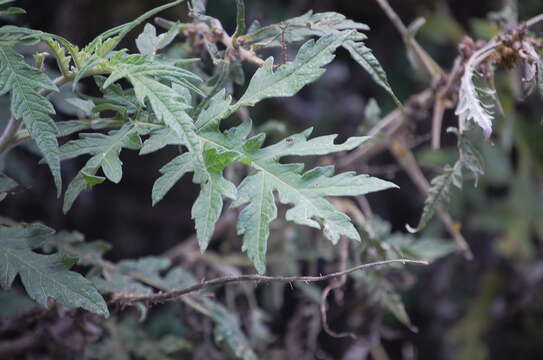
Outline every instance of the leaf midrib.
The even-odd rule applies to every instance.
[[[78,295],[78,296],[87,299],[91,303],[95,305],[98,309],[101,308],[99,304],[89,297],[77,292],[61,282],[57,282],[56,278],[47,276],[47,272],[40,271],[40,269],[33,266],[21,257],[17,255],[15,251],[11,251],[11,249],[4,247],[0,247],[0,251],[4,251],[6,258],[12,257],[36,273],[39,274],[40,278],[39,284],[42,289],[43,294],[45,298],[49,298],[46,293],[43,289],[43,281],[41,281],[42,276],[43,277],[48,279],[52,282],[59,285],[59,286],[68,290],[68,292]],[[20,271],[16,272],[21,276]],[[9,259],[7,262],[9,266]],[[68,268],[66,271],[70,271]]]

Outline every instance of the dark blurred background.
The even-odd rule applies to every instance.
[[[508,121],[498,120],[498,134],[494,146],[487,144],[482,150],[487,166],[487,178],[475,189],[468,182],[463,193],[455,192],[451,211],[463,224],[463,231],[475,254],[475,261],[467,262],[459,255],[452,255],[418,273],[416,286],[404,295],[408,312],[420,332],[416,333],[404,329],[390,335],[386,345],[391,358],[405,358],[405,343],[413,344],[420,359],[543,359],[543,280],[541,181],[543,162],[543,132],[539,124],[543,107],[539,99],[530,99],[518,104],[506,89],[502,100],[509,114],[517,120],[512,134],[506,132]],[[23,183],[23,188],[0,204],[0,214],[23,222],[41,221],[57,229],[79,230],[90,239],[103,239],[114,244],[110,259],[132,258],[162,253],[194,233],[189,209],[196,196],[188,177],[178,185],[155,208],[151,207],[150,191],[160,168],[175,153],[166,151],[143,157],[125,151],[122,156],[124,176],[120,186],[107,182],[82,195],[68,214],[63,216],[47,167],[37,166],[38,158],[29,149],[22,147],[11,152],[6,162],[12,176]],[[368,100],[375,97],[385,114],[394,108],[393,102],[345,53],[341,53],[321,80],[305,89],[296,98],[272,100],[250,112],[257,125],[274,118],[286,124],[288,134],[314,125],[318,134],[339,133],[342,139],[357,134]],[[401,37],[374,1],[326,0],[248,0],[248,23],[257,18],[265,25],[309,11],[336,11],[371,27],[367,44],[374,52],[387,72],[393,89],[402,100],[428,87],[428,79],[411,69]],[[390,0],[391,4],[407,24],[422,16],[428,21],[418,34],[418,40],[442,67],[449,70],[457,53],[457,45],[465,34],[487,40],[492,34],[492,27],[486,19],[488,13],[502,9],[503,2],[492,0]],[[82,46],[106,29],[131,20],[145,11],[165,3],[159,0],[68,0],[46,1],[22,0],[15,3],[28,11],[28,15],[17,18],[18,24],[61,35]],[[375,176],[393,179],[402,189],[371,196],[369,200],[377,214],[391,222],[394,230],[403,231],[405,223],[416,224],[424,199],[402,171],[382,172],[379,167],[394,163],[389,155],[383,154],[366,164]],[[454,148],[433,153],[422,145],[416,155],[429,175],[454,156]],[[220,19],[231,34],[235,23],[234,0],[209,0],[209,14]],[[543,2],[539,0],[523,0],[518,2],[521,20],[543,12]],[[81,159],[63,163],[64,182],[68,183],[87,159]],[[167,18],[186,19],[186,7],[178,7],[161,15]],[[328,347],[347,348],[347,341],[327,338]],[[121,45],[132,50],[141,26]],[[430,117],[416,130],[422,137],[430,131]],[[456,124],[452,112],[447,112],[445,127]],[[444,145],[454,145],[455,137],[448,135],[444,137]],[[508,82],[505,75],[499,78],[498,84]],[[69,118],[59,111],[59,118]]]

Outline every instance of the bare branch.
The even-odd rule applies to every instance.
[[[187,295],[209,287],[225,285],[229,283],[242,282],[319,282],[343,276],[351,273],[369,268],[395,263],[426,265],[430,263],[422,260],[400,259],[380,261],[359,265],[349,269],[319,276],[275,276],[253,275],[227,276],[201,282],[201,283],[185,288],[163,293],[159,293],[147,296],[122,296],[116,297],[115,301],[125,305],[131,305],[141,302],[148,304],[154,304],[177,300]]]

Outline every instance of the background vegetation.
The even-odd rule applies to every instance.
[[[247,0],[248,24],[257,19],[263,24],[275,23],[308,12],[336,11],[371,27],[367,43],[381,63],[398,98],[405,104],[406,119],[399,143],[390,142],[380,154],[346,163],[347,153],[322,160],[395,182],[402,190],[381,192],[353,202],[337,203],[356,219],[361,231],[370,232],[360,244],[331,246],[315,231],[292,226],[281,220],[272,223],[267,273],[276,276],[327,273],[340,270],[345,263],[403,257],[436,260],[427,267],[398,267],[373,269],[331,282],[312,285],[284,284],[233,284],[201,297],[216,300],[238,318],[251,348],[264,359],[510,359],[540,359],[543,355],[543,247],[543,153],[542,102],[538,94],[526,96],[517,71],[500,67],[494,80],[504,116],[498,113],[491,139],[474,141],[484,163],[485,174],[479,177],[477,186],[468,178],[461,190],[453,188],[448,211],[453,220],[453,233],[460,231],[474,254],[469,261],[436,216],[420,235],[408,235],[405,224],[416,226],[426,199],[405,163],[406,144],[428,180],[441,173],[444,166],[457,160],[457,136],[444,130],[459,123],[452,108],[445,112],[440,149],[431,149],[433,102],[425,101],[421,93],[438,89],[440,85],[432,80],[376,1],[321,0],[311,1]],[[79,231],[89,240],[102,239],[113,247],[104,257],[110,262],[162,255],[200,279],[254,272],[250,262],[239,252],[240,240],[226,212],[208,252],[201,256],[195,242],[191,208],[198,192],[187,176],[154,208],[148,196],[161,167],[176,153],[154,153],[143,158],[128,152],[122,156],[124,176],[120,185],[105,183],[83,194],[65,216],[46,166],[37,166],[36,148],[29,144],[17,147],[0,160],[3,168],[22,185],[0,204],[0,216],[19,222],[41,222],[57,230]],[[138,311],[126,310],[104,323],[82,321],[91,335],[81,337],[56,331],[62,315],[28,313],[29,305],[14,292],[1,294],[0,348],[31,333],[41,340],[14,354],[15,358],[113,358],[114,351],[121,358],[222,359],[231,357],[219,337],[236,338],[228,332],[212,337],[212,320],[201,316],[185,304],[171,303],[153,307],[143,325],[136,327]],[[293,98],[269,100],[249,112],[256,125],[275,141],[313,126],[317,135],[339,133],[341,140],[365,133],[397,107],[393,100],[342,49],[323,77]],[[390,0],[390,4],[407,25],[422,17],[427,21],[418,31],[415,39],[446,72],[450,72],[466,36],[486,41],[502,30],[493,19],[507,6],[518,9],[519,20],[543,13],[543,4],[537,0],[476,1],[456,0]],[[77,44],[86,44],[102,31],[130,20],[164,2],[137,0],[121,1],[59,0],[54,2],[20,1],[15,2],[29,13],[9,21],[60,35]],[[231,35],[236,25],[234,0],[209,0],[208,14],[220,19]],[[63,175],[72,179],[87,160],[75,159],[63,163]],[[323,329],[320,307],[323,289],[329,291],[327,312],[329,331]],[[164,18],[188,20],[186,4],[161,14]],[[120,45],[135,51],[135,39],[144,27],[137,28]],[[62,109],[62,92],[56,102],[59,119],[69,119],[74,109]],[[0,119],[9,119],[8,99],[1,98]],[[295,56],[297,46],[287,47],[289,60]],[[244,64],[247,74],[254,73],[255,65]],[[332,333],[354,333],[337,339]],[[83,82],[93,92],[91,82]]]

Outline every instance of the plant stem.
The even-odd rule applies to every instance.
[[[132,296],[118,297],[117,300],[124,305],[129,305],[141,302],[148,304],[153,304],[176,300],[188,294],[193,293],[208,287],[225,285],[229,283],[240,282],[318,282],[346,275],[354,272],[373,267],[395,263],[428,265],[428,261],[404,259],[394,259],[392,260],[386,260],[359,265],[349,269],[325,275],[317,276],[275,276],[253,275],[227,276],[205,281],[186,288],[176,290],[164,293],[159,293],[146,296]]]

